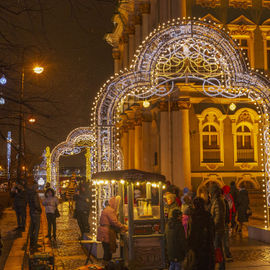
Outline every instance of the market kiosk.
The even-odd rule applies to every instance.
[[[119,218],[121,222],[128,224],[128,232],[121,236],[124,244],[122,252],[122,256],[132,269],[161,269],[165,268],[164,242],[164,226],[163,187],[164,189],[165,178],[163,175],[136,170],[125,170],[101,172],[92,175],[92,179],[96,185],[104,185],[104,183],[117,185],[116,191],[116,195],[120,195],[122,200],[119,209]]]

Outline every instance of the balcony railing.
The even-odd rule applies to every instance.
[[[220,162],[220,149],[204,149],[203,152],[203,162],[213,163],[216,162]]]
[[[250,162],[254,161],[254,149],[237,149],[237,162]]]

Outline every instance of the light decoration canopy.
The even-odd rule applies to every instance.
[[[236,107],[235,103],[231,103],[229,106],[229,108],[231,111],[235,111]]]

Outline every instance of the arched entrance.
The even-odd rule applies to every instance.
[[[87,127],[79,127],[81,128],[74,129],[67,137],[66,141],[59,143],[49,154],[47,149],[47,159],[48,163],[47,167],[47,173],[49,176],[47,178],[56,189],[58,193],[59,177],[59,160],[61,156],[66,156],[79,154],[84,149],[86,149],[85,157],[86,159],[86,177],[89,181],[91,178],[91,173],[92,169],[95,169],[93,164],[94,162],[95,141],[95,137],[91,128]]]
[[[195,90],[211,98],[224,98],[233,99],[245,97],[251,99],[256,108],[260,119],[261,152],[264,166],[261,171],[262,182],[265,195],[265,207],[269,207],[269,176],[270,172],[269,159],[270,152],[269,139],[269,81],[264,77],[250,70],[236,43],[226,33],[216,26],[205,22],[194,20],[182,20],[178,19],[164,24],[152,32],[145,40],[137,51],[134,62],[129,69],[111,78],[100,90],[94,103],[92,127],[95,131],[97,141],[96,170],[103,171],[121,168],[121,160],[119,150],[119,124],[121,120],[121,109],[126,101],[134,100],[134,108],[137,101],[152,98],[161,99],[172,95],[175,91],[177,84],[192,85]],[[187,120],[187,110],[190,105],[189,99],[185,97],[177,101],[177,106],[182,109],[179,118],[183,124],[178,133],[181,138],[178,149],[182,149],[179,159],[179,177],[184,180],[185,185],[190,185],[190,154],[186,146],[190,143],[189,128]],[[136,141],[130,136],[128,140],[130,146],[129,153],[136,150]],[[142,157],[138,154],[134,161],[128,157],[132,167],[136,161]],[[236,127],[236,131],[240,133],[245,131],[242,127]],[[218,168],[211,165],[212,170]],[[136,133],[136,128],[130,133]],[[264,221],[268,224],[268,218]]]

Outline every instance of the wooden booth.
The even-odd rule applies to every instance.
[[[115,195],[121,195],[121,202],[119,208],[119,220],[128,225],[128,233],[121,235],[123,246],[121,255],[126,262],[134,269],[161,269],[165,268],[165,263],[164,246],[165,242],[164,231],[165,224],[164,217],[163,194],[165,179],[163,175],[136,170],[130,170],[108,171],[94,174],[92,179],[96,185],[104,185],[105,182],[108,185],[115,185]]]

